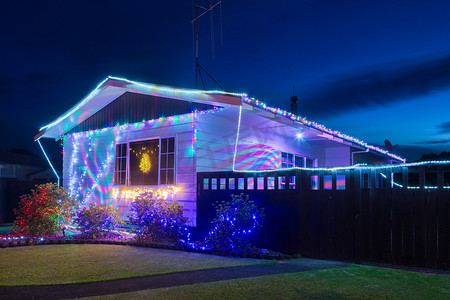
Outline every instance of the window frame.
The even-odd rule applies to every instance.
[[[295,153],[287,151],[280,151],[280,168],[284,169],[285,168],[301,167],[302,168],[308,167],[308,162],[311,162],[311,167],[317,167],[318,165],[318,158],[314,158],[307,156],[303,154]],[[301,162],[301,166],[297,166],[297,159]]]
[[[114,163],[115,161],[114,170],[114,186],[128,186],[128,143],[121,143],[119,144],[115,144],[115,156]],[[122,159],[125,158],[125,168],[123,171],[121,168],[118,172],[116,168],[117,167],[117,163],[118,159]],[[125,179],[123,184],[120,184],[120,178],[119,180],[119,184],[117,184],[117,173],[125,173]],[[118,156],[117,153],[118,147],[123,147],[121,146],[125,146],[125,156]]]
[[[114,165],[114,186],[140,187],[146,186],[144,187],[152,186],[150,187],[163,186],[169,186],[176,185],[177,179],[177,160],[178,154],[177,139],[177,135],[171,135],[169,136],[156,136],[148,138],[135,139],[129,140],[125,143],[116,143],[115,156],[115,164],[117,161],[117,145],[126,144],[126,160],[125,185],[117,185],[115,177],[116,175],[116,165]],[[129,156],[130,143],[148,141],[152,140],[158,140],[158,145],[159,150],[158,159],[158,185],[130,185],[130,154]],[[165,152],[166,155],[174,153],[174,160],[173,164],[174,176],[172,184],[161,184],[161,148],[162,150],[161,141],[163,139],[169,139],[174,138],[174,152]],[[165,170],[171,169],[166,166]],[[167,179],[167,173],[166,176]]]

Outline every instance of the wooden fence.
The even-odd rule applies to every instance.
[[[336,171],[306,171],[298,170],[256,173],[219,172],[198,174],[197,225],[200,235],[206,235],[215,212],[214,205],[216,201],[230,199],[231,194],[246,194],[266,211],[265,226],[253,240],[258,246],[286,253],[297,253],[306,257],[342,260],[360,262],[364,261],[448,270],[450,265],[450,168],[447,164],[428,167],[394,167],[386,169],[356,169]]]

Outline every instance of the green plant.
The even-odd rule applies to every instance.
[[[130,222],[134,225],[134,232],[137,238],[149,240],[156,242],[184,242],[188,239],[190,234],[187,228],[187,218],[183,217],[183,211],[182,206],[178,204],[174,201],[170,203],[165,201],[166,200],[154,197],[152,193],[148,192],[137,196],[133,201],[129,217]]]
[[[83,235],[90,238],[100,238],[104,237],[109,233],[117,228],[122,222],[119,218],[119,214],[116,208],[110,206],[91,203],[89,207],[85,207],[81,208],[77,211],[77,218],[75,222]]]
[[[213,227],[206,238],[206,245],[213,250],[217,251],[236,252],[245,253],[253,251],[254,247],[249,238],[254,232],[262,227],[262,221],[264,218],[264,211],[256,206],[253,200],[250,200],[248,195],[241,194],[239,195],[231,195],[231,201],[227,202],[223,201],[216,204],[216,215],[212,223]]]
[[[31,190],[31,194],[24,195],[20,197],[19,209],[14,211],[16,216],[13,227],[13,231],[17,234],[29,236],[51,236],[61,232],[63,224],[67,224],[74,215],[75,207],[78,203],[73,196],[70,196],[68,191],[62,187],[58,187],[55,183],[48,183],[46,184],[36,185],[35,189]]]

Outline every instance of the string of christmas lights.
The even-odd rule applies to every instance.
[[[291,113],[284,110],[266,105],[265,103],[255,99],[256,98],[250,98],[245,95],[243,97],[243,101],[248,104],[252,106],[257,107],[281,116],[291,119],[292,121],[296,121],[308,126],[314,128],[331,135],[351,142],[372,150],[383,154],[391,157],[397,160],[404,162],[407,160],[398,156],[378,147],[368,144],[358,139],[342,133],[338,131],[332,130],[323,125],[316,122],[310,121],[303,117]]]

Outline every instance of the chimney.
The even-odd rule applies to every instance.
[[[295,93],[294,86],[293,87],[293,96],[291,98],[291,113],[295,115],[297,115],[297,109],[298,107],[297,102],[298,98],[299,97],[295,96]]]

